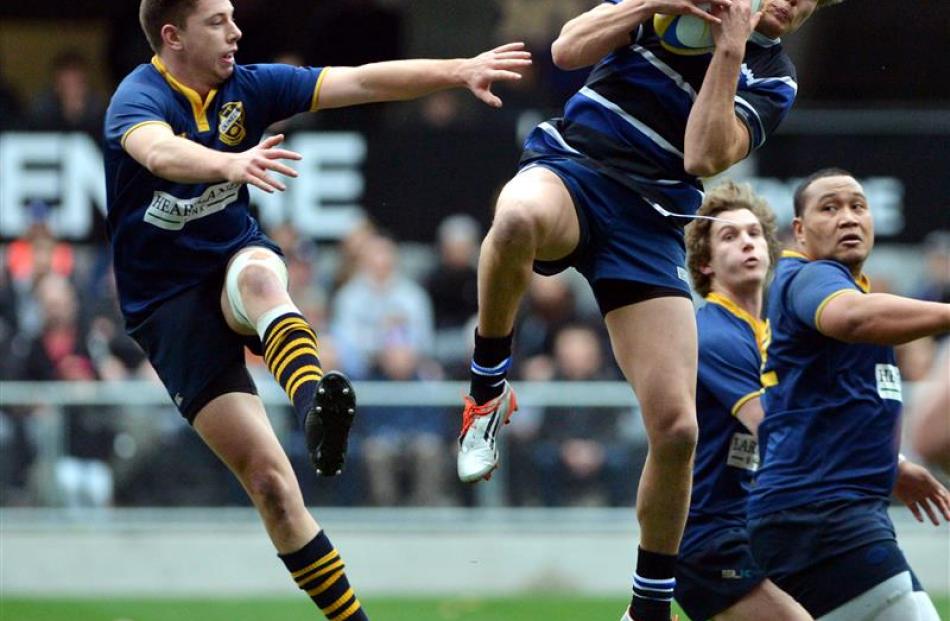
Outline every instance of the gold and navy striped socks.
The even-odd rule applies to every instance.
[[[369,621],[346,576],[342,559],[322,530],[318,535],[299,551],[279,556],[285,565],[300,589],[306,592],[323,613],[329,621]]]
[[[324,374],[319,361],[319,345],[315,332],[304,318],[295,308],[288,305],[274,310],[283,312],[272,319],[265,314],[258,327],[264,350],[264,360],[268,368],[290,399],[302,425],[315,396],[317,385]]]

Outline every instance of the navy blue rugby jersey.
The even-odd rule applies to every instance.
[[[584,87],[566,102],[562,117],[543,122],[529,134],[525,142],[522,166],[549,156],[574,158],[609,175],[670,212],[692,216],[702,203],[702,183],[684,170],[684,143],[687,120],[712,57],[711,53],[689,56],[676,54],[663,47],[649,19],[632,34],[633,43],[609,54],[594,67]],[[751,150],[761,147],[791,109],[797,92],[796,70],[780,42],[755,32],[747,45],[735,96],[735,113],[749,128]],[[606,0],[616,5],[621,0]]]
[[[205,277],[222,269],[232,254],[250,242],[267,241],[248,211],[248,187],[224,181],[194,184],[180,184],[154,176],[123,149],[128,133],[143,125],[155,123],[169,126],[175,134],[217,151],[240,152],[256,146],[269,124],[317,107],[324,68],[301,68],[278,64],[236,65],[231,76],[202,101],[198,93],[176,80],[156,55],[149,64],[140,65],[123,80],[113,96],[106,115],[104,156],[107,191],[107,217],[121,308],[130,326],[140,322],[164,301],[201,282]]]
[[[693,485],[689,517],[681,549],[684,553],[709,541],[710,536],[723,527],[744,527],[749,489],[759,462],[756,437],[735,417],[740,408],[750,400],[761,396],[763,391],[760,381],[762,362],[769,339],[769,327],[767,322],[751,315],[726,297],[712,292],[706,299],[708,303],[697,311],[699,351],[696,402],[699,436],[695,459]]]
[[[888,499],[895,481],[898,456],[902,385],[892,346],[843,342],[821,334],[820,323],[822,310],[831,299],[841,294],[860,295],[870,291],[866,276],[856,280],[844,265],[830,260],[811,261],[802,254],[786,251],[778,264],[768,301],[772,338],[762,376],[765,391],[762,400],[766,415],[759,429],[762,462],[750,498],[749,517],[760,517],[774,512],[829,499]]]

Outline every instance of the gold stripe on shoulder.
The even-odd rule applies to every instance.
[[[771,371],[760,375],[760,381],[764,388],[770,388],[776,386],[779,382],[776,371]]]
[[[787,249],[782,251],[781,258],[798,258],[806,260],[811,260],[808,256],[800,252],[792,250]]]
[[[147,125],[157,124],[158,125],[163,125],[171,129],[172,129],[168,122],[157,120],[148,120],[135,124],[123,133],[120,142],[120,146],[125,150],[125,144],[128,137],[135,130]]]
[[[830,294],[823,300],[815,311],[814,320],[815,327],[820,333],[825,334],[821,327],[820,322],[821,315],[829,302],[838,297],[845,294],[860,294],[858,290],[850,288],[838,290]]]
[[[319,100],[320,92],[325,78],[331,67],[324,67],[321,71],[314,88],[311,104],[310,111],[315,113],[319,108]]]

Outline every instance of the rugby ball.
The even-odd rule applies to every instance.
[[[654,19],[654,29],[658,36],[663,47],[669,51],[681,55],[699,55],[713,51],[714,44],[709,22],[693,15],[673,15],[655,14]],[[758,11],[761,7],[764,0],[752,0],[751,4],[753,12]],[[709,11],[711,3],[699,3],[698,8]]]

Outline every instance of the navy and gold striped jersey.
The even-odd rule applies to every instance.
[[[533,130],[526,139],[522,166],[549,156],[573,158],[605,173],[671,212],[690,215],[696,212],[702,201],[702,183],[684,170],[684,145],[687,120],[712,57],[711,53],[689,56],[675,54],[662,46],[650,19],[632,34],[632,43],[609,54],[593,68],[585,85],[565,105],[563,117],[546,121]],[[755,32],[746,47],[735,98],[735,111],[750,131],[750,150],[761,147],[791,109],[797,90],[795,67],[779,42]],[[621,0],[607,0],[615,4]]]
[[[323,68],[299,68],[286,65],[236,65],[233,74],[202,101],[198,93],[176,80],[156,55],[150,64],[140,65],[123,80],[113,96],[106,115],[104,156],[107,191],[107,217],[121,308],[129,325],[136,325],[164,301],[200,283],[206,277],[223,269],[233,253],[251,242],[277,248],[264,237],[248,210],[247,186],[226,181],[182,185],[153,175],[123,150],[125,139],[135,128],[152,123],[169,126],[175,134],[217,151],[241,152],[256,146],[268,125],[303,111],[316,110]]]
[[[711,293],[706,299],[708,303],[697,311],[699,347],[696,400],[699,436],[695,459],[692,494],[688,521],[681,548],[682,553],[688,553],[691,547],[708,543],[709,537],[724,526],[744,527],[749,488],[758,465],[757,443],[755,437],[735,416],[746,402],[761,395],[760,373],[764,352],[769,340],[768,323],[753,316],[722,295]]]
[[[765,418],[759,429],[762,462],[750,497],[749,518],[820,501],[889,498],[895,480],[898,457],[902,385],[892,346],[843,342],[821,334],[820,317],[825,305],[837,295],[869,292],[869,283],[864,276],[856,280],[845,265],[829,260],[810,261],[803,255],[787,251],[779,262],[768,300],[772,338],[763,372]]]

